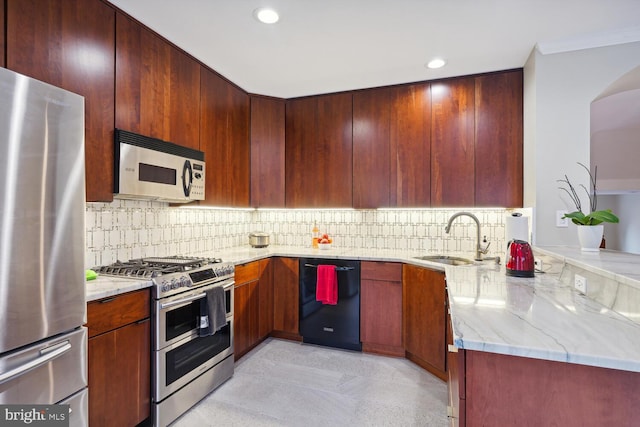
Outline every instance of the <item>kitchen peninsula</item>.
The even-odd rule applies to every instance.
[[[466,266],[451,267],[412,258],[420,254],[404,251],[336,248],[326,251],[295,247],[276,246],[260,249],[242,247],[225,250],[217,255],[237,265],[272,257],[300,257],[312,255],[332,259],[353,259],[404,263],[446,272],[451,325],[449,367],[451,395],[455,420],[463,425],[482,424],[483,420],[503,420],[507,425],[523,421],[540,425],[552,420],[563,425],[601,425],[616,422],[622,425],[639,416],[640,384],[640,278],[639,256],[609,251],[586,255],[573,248],[535,248],[537,261],[542,261],[542,271],[532,279],[507,277],[503,267],[488,262]],[[114,280],[110,290],[107,277],[100,277],[97,282],[88,282],[88,299],[95,299],[145,286],[143,281]],[[573,288],[575,273],[588,279],[587,295],[583,295]],[[129,288],[122,285],[132,281]]]

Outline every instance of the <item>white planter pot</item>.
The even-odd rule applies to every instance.
[[[600,225],[588,226],[578,225],[577,227],[578,237],[582,251],[590,251],[594,252],[598,251],[602,240],[604,229],[604,227],[601,223]]]

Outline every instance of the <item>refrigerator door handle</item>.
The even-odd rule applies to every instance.
[[[72,347],[69,340],[52,345],[39,351],[40,356],[26,363],[8,371],[0,373],[0,384],[2,384],[29,371],[47,363],[69,351]]]

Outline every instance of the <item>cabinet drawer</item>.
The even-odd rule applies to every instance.
[[[235,282],[236,286],[252,281],[257,280],[259,276],[259,262],[252,262],[247,264],[239,265],[235,266]]]
[[[149,317],[150,315],[150,291],[145,289],[102,299],[88,303],[87,308],[87,326],[89,330],[89,337],[91,337]]]
[[[361,262],[361,279],[364,280],[402,281],[402,263],[386,262]]]

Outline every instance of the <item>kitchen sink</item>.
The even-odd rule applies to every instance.
[[[417,259],[427,261],[440,263],[455,266],[468,265],[473,263],[473,261],[465,258],[443,255],[431,255],[427,256],[418,256],[413,258]]]

